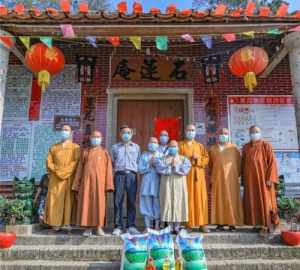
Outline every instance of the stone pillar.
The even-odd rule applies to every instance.
[[[298,137],[299,144],[300,142],[300,32],[294,32],[289,34],[284,38],[283,42],[288,51],[289,55],[290,69],[293,88],[293,94],[296,102],[295,106],[296,114],[297,127]]]
[[[10,49],[8,48],[14,43],[12,39],[11,40],[7,40],[7,38],[10,39],[10,34],[2,30],[0,30],[0,35],[1,39],[0,44],[0,137],[1,139],[1,135],[3,118],[4,102],[6,85],[7,75],[8,66]],[[7,35],[8,37],[6,38]]]

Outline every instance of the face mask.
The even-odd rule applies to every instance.
[[[169,139],[169,137],[165,135],[161,135],[160,138],[160,143],[165,145],[166,144],[168,143]]]
[[[127,142],[131,140],[132,136],[131,134],[127,133],[123,133],[122,136],[122,140],[125,142]]]
[[[169,147],[168,151],[169,155],[175,156],[178,152],[178,147],[174,146],[170,146],[172,147]]]
[[[195,138],[196,134],[196,132],[194,131],[187,131],[186,134],[186,138],[189,140],[193,140]]]
[[[94,137],[90,139],[91,145],[96,146],[101,145],[102,141],[102,138],[96,137]]]
[[[157,150],[158,146],[158,144],[156,143],[149,143],[148,146],[148,150],[151,152],[155,152]]]
[[[69,138],[70,136],[70,131],[64,130],[63,129],[60,133],[61,139],[65,140]]]
[[[219,141],[222,143],[228,142],[229,140],[229,135],[224,134],[220,134],[219,137]]]
[[[261,139],[261,133],[250,133],[250,137],[252,141],[257,141]]]

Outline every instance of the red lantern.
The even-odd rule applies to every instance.
[[[264,49],[257,47],[253,47],[247,46],[238,50],[231,56],[228,64],[231,71],[234,75],[239,77],[243,77],[245,86],[251,93],[257,85],[256,76],[257,75],[264,71],[268,64],[268,55]]]
[[[52,75],[56,74],[63,70],[65,62],[64,56],[62,52],[56,47],[48,48],[45,44],[41,43],[37,43],[30,48],[26,53],[25,58],[26,66],[33,72],[38,73],[38,85],[44,90],[49,86],[51,74]]]
[[[8,233],[0,232],[0,249],[11,248],[9,247],[13,246],[16,240],[16,234],[12,233]]]

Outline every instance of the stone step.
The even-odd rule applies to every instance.
[[[73,245],[121,245],[123,240],[119,237],[115,237],[111,235],[104,236],[100,237],[95,236],[89,237],[84,237],[78,234],[56,234],[52,235],[39,233],[31,236],[18,236],[17,238],[16,245],[27,245],[31,246],[42,245],[66,245],[64,244]],[[229,244],[240,244],[249,243],[253,244],[258,243],[268,243],[270,242],[275,243],[280,243],[280,235],[270,236],[262,236],[256,233],[244,232],[234,232],[236,233],[221,232],[219,233],[213,232],[208,234],[203,234],[204,238],[203,242],[209,244],[220,244],[224,243]],[[200,234],[196,233],[192,233],[195,234]]]
[[[0,259],[5,260],[49,260],[60,261],[64,260],[71,261],[96,261],[100,260],[103,261],[120,261],[121,257],[121,245],[101,245],[97,246],[93,245],[81,245],[77,246],[61,245],[51,245],[29,246],[18,245],[6,250],[0,250]],[[281,245],[259,244],[248,245],[234,244],[205,244],[204,247],[206,255],[208,260],[241,259],[241,260],[248,259],[300,259],[300,247],[290,247]]]
[[[10,261],[0,262],[0,269],[3,270],[68,270],[119,270],[121,265],[117,262],[103,262],[87,261],[83,262],[61,261],[43,261],[35,260],[33,261]],[[247,260],[231,260],[209,261],[208,264],[208,269],[211,270],[278,270],[300,270],[300,259],[282,260],[275,260],[249,259]]]

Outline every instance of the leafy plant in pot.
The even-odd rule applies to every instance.
[[[14,233],[4,232],[0,232],[0,249],[9,248],[15,243],[16,239],[16,234]],[[12,204],[9,203],[9,200],[2,196],[0,196],[0,218],[1,222],[5,223],[7,220],[8,214],[8,210]]]
[[[33,179],[23,178],[24,179],[14,178],[14,199],[6,199],[6,201],[3,205],[2,214],[2,218],[6,226],[6,232],[13,232],[17,234],[31,234],[32,230],[32,224],[31,226],[33,214],[33,198],[35,187]]]
[[[290,225],[290,229],[288,230],[282,230],[281,235],[283,241],[288,245],[294,246],[296,245],[300,245],[300,234],[298,222],[299,222],[300,214],[300,202],[298,199],[284,196],[283,196],[278,199],[278,205],[279,209],[282,214],[282,215]]]

